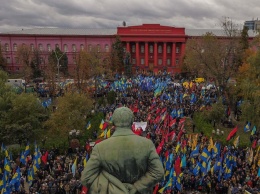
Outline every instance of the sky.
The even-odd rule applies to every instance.
[[[188,29],[206,29],[221,28],[220,25],[224,17],[228,17],[241,28],[245,20],[260,19],[260,0],[169,0],[0,0],[0,32],[5,32],[31,28],[47,27],[70,28],[115,28],[122,25],[124,20],[127,26],[156,23],[169,26],[184,27]]]

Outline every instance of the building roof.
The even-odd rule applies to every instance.
[[[0,33],[0,34],[17,35],[66,35],[70,36],[77,35],[81,36],[79,35],[85,36],[83,35],[93,36],[104,35],[102,36],[108,35],[106,36],[116,35],[117,33],[117,29],[97,29],[72,29],[52,28],[35,28],[33,29],[25,29],[16,31],[12,31],[3,33]],[[221,29],[185,29],[185,32],[187,36],[201,36],[207,33],[207,32],[211,32],[217,36],[225,36],[224,31]],[[258,34],[254,31],[249,29],[248,33],[249,37],[254,37]]]
[[[9,34],[18,35],[16,34],[23,35],[73,35],[71,36],[76,35],[114,35],[117,33],[117,29],[72,29],[54,28],[36,28],[32,29],[23,29],[18,31],[14,31],[2,33],[3,34]]]

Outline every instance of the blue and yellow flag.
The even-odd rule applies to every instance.
[[[256,132],[256,126],[254,126],[251,132],[251,135],[254,135]]]
[[[244,128],[245,133],[246,132],[250,131],[251,123],[249,122],[248,121]]]
[[[5,158],[4,163],[4,167],[5,171],[9,172],[10,174],[11,170],[11,166],[10,163],[7,158]]]
[[[24,155],[25,157],[29,155],[30,153],[30,147],[28,142],[25,148]]]
[[[204,147],[204,148],[201,155],[200,154],[200,159],[205,162],[209,162],[208,161],[211,156],[211,155],[207,148]]]
[[[20,181],[21,175],[20,168],[18,167],[15,174],[13,175],[12,179],[9,184],[12,185],[19,183],[20,185]]]
[[[91,122],[89,121],[86,126],[86,128],[88,131],[91,127]]]
[[[74,177],[76,173],[77,165],[77,158],[76,158],[71,168],[73,176]]]

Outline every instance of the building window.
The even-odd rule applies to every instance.
[[[73,56],[73,64],[76,64],[76,56]]]
[[[162,65],[162,59],[158,59],[158,65]]]
[[[64,49],[63,47],[64,52],[68,52],[68,48],[67,44],[64,44]]]
[[[171,60],[169,59],[167,59],[167,65],[171,65]]]
[[[105,46],[105,52],[109,52],[109,45],[107,43]]]
[[[149,52],[152,53],[153,53],[153,45],[150,45],[149,48]]]
[[[16,67],[16,71],[19,71],[20,70],[19,67]]]
[[[76,52],[76,45],[74,43],[72,46],[72,51],[75,52]]]
[[[167,46],[167,53],[171,53],[171,47],[169,46]]]
[[[136,51],[135,45],[132,45],[132,53],[135,53]]]
[[[30,44],[31,51],[34,51],[34,44]]]
[[[100,44],[97,44],[97,52],[100,52],[101,51],[100,46]]]
[[[6,59],[7,63],[11,63],[11,61],[10,57],[6,57]]]
[[[175,64],[178,65],[179,63],[179,59],[176,59],[176,60]]]
[[[43,47],[42,44],[40,44],[38,45],[39,51],[43,51]]]
[[[17,44],[15,44],[17,43],[13,44],[13,51],[17,51]]]
[[[143,52],[144,54],[144,49],[145,51],[144,46],[145,45],[141,45],[140,49],[142,54]]]
[[[15,57],[15,63],[18,64],[19,64],[19,58],[17,57]]]
[[[56,43],[55,48],[59,48],[59,44],[57,44]]]
[[[6,42],[5,47],[5,51],[9,51],[9,46]]]
[[[136,64],[136,59],[134,58],[132,58],[132,64]]]
[[[162,53],[162,46],[160,44],[158,47],[158,53]]]
[[[43,64],[43,57],[38,58],[40,59],[40,64]]]
[[[84,45],[82,43],[80,46],[80,50],[83,51],[84,49]]]
[[[144,65],[144,58],[141,58],[141,65]]]
[[[90,43],[88,46],[88,51],[91,52],[92,50],[92,45]]]
[[[48,52],[51,52],[51,45],[49,44],[47,44],[47,48]]]
[[[180,48],[178,47],[176,47],[176,53],[179,53],[180,52]]]

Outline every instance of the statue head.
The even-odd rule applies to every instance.
[[[133,121],[134,117],[133,113],[129,108],[125,107],[119,107],[121,108],[117,108],[114,112],[112,116],[112,120],[113,124],[117,127],[127,127],[131,128]]]

